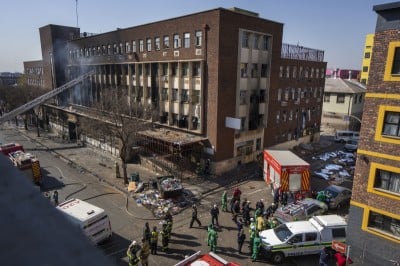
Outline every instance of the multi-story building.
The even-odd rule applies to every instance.
[[[369,69],[371,61],[371,55],[372,57],[374,38],[374,34],[368,34],[366,37],[365,42],[363,58],[362,63],[362,70],[360,80],[360,82],[364,84],[368,84]]]
[[[349,214],[349,230],[348,243],[351,248],[351,257],[357,260],[356,265],[395,265],[390,260],[399,262],[400,244],[400,110],[400,2],[376,5],[372,8],[377,13],[377,20],[368,83],[360,134],[361,136],[357,153],[357,159],[353,187],[353,191]]]
[[[364,85],[360,83],[355,79],[326,78],[323,102],[321,125],[330,127],[341,130],[349,130],[358,131],[361,125],[360,120],[361,120],[365,96],[366,89]]]
[[[1,72],[0,75],[0,85],[11,86],[16,85],[18,81],[18,80],[22,75],[22,73],[15,73],[5,72]]]
[[[65,94],[58,101],[58,108],[71,103],[88,106],[95,101],[101,101],[102,91],[112,88],[119,88],[127,93],[131,101],[150,107],[157,112],[152,121],[164,129],[148,136],[148,141],[169,145],[186,142],[182,138],[189,140],[194,136],[203,136],[204,154],[211,158],[215,172],[222,172],[242,163],[253,161],[264,147],[290,147],[302,142],[307,142],[319,136],[319,131],[326,64],[323,60],[324,51],[294,45],[282,44],[283,24],[261,18],[256,13],[235,8],[229,9],[219,8],[184,16],[96,35],[83,33],[77,28],[50,25],[40,28],[43,59],[42,63],[44,83],[46,87],[54,88],[89,71],[94,71],[90,79],[81,86],[78,98],[76,90]],[[170,133],[166,138],[165,129],[169,132],[182,132],[175,140]],[[73,109],[67,109],[71,117]],[[71,119],[72,124],[77,119]]]

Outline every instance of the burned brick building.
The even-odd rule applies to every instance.
[[[167,132],[183,132],[190,140],[193,136],[202,138],[203,155],[211,159],[213,172],[218,173],[234,168],[238,164],[254,161],[264,147],[288,148],[303,142],[309,142],[319,137],[319,132],[326,65],[324,51],[282,43],[283,24],[262,18],[256,13],[236,8],[230,9],[218,8],[211,10],[132,27],[99,34],[81,33],[79,28],[50,25],[40,28],[43,59],[39,64],[43,71],[41,84],[54,88],[89,71],[93,73],[79,88],[65,93],[52,104],[45,107],[67,111],[69,118],[73,116],[74,108],[64,108],[72,104],[89,107],[95,102],[102,101],[102,92],[111,88],[116,88],[126,91],[130,101],[152,109],[156,114],[151,120],[160,128],[160,132],[147,139],[156,143],[167,141],[163,136]],[[181,133],[174,142],[169,134],[168,141],[180,144]],[[25,66],[34,67],[31,62],[26,62]],[[75,123],[76,119],[71,118],[68,123]]]

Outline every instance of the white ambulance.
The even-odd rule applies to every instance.
[[[78,199],[71,199],[60,204],[56,207],[63,213],[64,213],[69,220],[76,225],[78,225],[85,234],[93,244],[97,244],[105,240],[110,238],[112,236],[112,232],[110,220],[104,209],[100,208],[82,200]]]

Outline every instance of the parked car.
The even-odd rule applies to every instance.
[[[335,132],[334,141],[337,142],[345,143],[346,142],[349,140],[359,140],[359,132],[353,131],[339,130]]]
[[[325,195],[327,204],[330,209],[339,209],[343,207],[344,206],[349,205],[351,197],[352,191],[349,189],[341,186],[335,185],[331,185],[327,187],[322,191]]]
[[[348,140],[344,146],[344,148],[346,151],[350,151],[353,152],[357,150],[358,148],[358,140]]]

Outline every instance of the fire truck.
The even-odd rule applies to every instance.
[[[30,153],[25,153],[22,145],[15,143],[11,143],[0,146],[0,152],[8,156],[14,165],[21,170],[29,171],[29,175],[32,179],[35,184],[40,184],[42,180],[42,177],[40,163],[37,157]]]
[[[310,184],[310,171],[309,173],[310,164],[305,161],[290,151],[286,150],[264,150],[264,179],[269,186],[270,184],[274,194],[278,191],[281,193],[286,192],[290,192],[299,197],[298,199],[308,197],[311,189]]]

